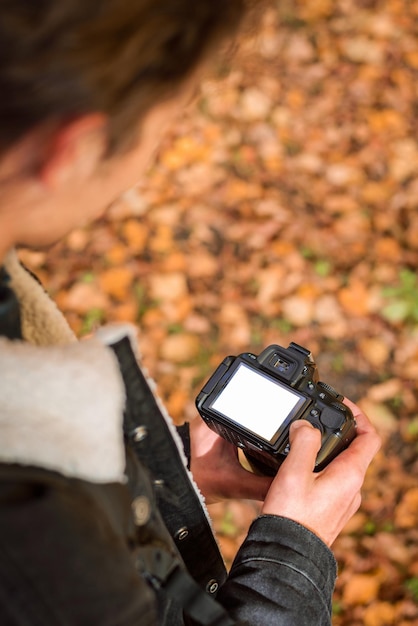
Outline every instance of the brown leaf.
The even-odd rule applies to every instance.
[[[396,618],[397,616],[397,611],[395,606],[388,602],[377,602],[366,608],[364,615],[364,626],[394,626],[398,623]]]
[[[382,403],[374,402],[367,398],[364,398],[357,402],[359,405],[372,422],[381,436],[387,436],[398,430],[398,425],[396,417],[390,410],[389,408]]]
[[[188,294],[188,289],[186,279],[184,274],[179,272],[171,272],[173,273],[161,274],[154,273],[150,278],[150,293],[152,298],[158,301],[173,301],[178,300],[184,297]]]
[[[372,337],[364,337],[359,342],[359,347],[361,352],[368,362],[377,368],[383,367],[387,363],[390,353],[390,349],[384,338]],[[377,398],[371,398],[374,399],[380,400]]]
[[[378,595],[380,584],[380,578],[371,574],[353,574],[347,582],[343,592],[343,601],[348,605],[367,604],[376,599]]]
[[[64,309],[74,311],[82,315],[93,309],[99,309],[106,310],[109,305],[109,300],[106,294],[94,283],[76,283],[65,293],[60,294],[57,298],[57,303]]]
[[[161,357],[166,360],[175,363],[182,363],[187,362],[193,359],[198,355],[200,348],[200,343],[198,337],[185,333],[180,334],[170,335],[163,341],[161,347]]]
[[[401,501],[396,508],[395,515],[395,525],[399,528],[414,528],[418,526],[418,488],[412,488],[405,493]]]
[[[282,305],[283,317],[292,324],[299,327],[308,326],[311,322],[314,315],[314,303],[309,299],[299,296],[292,296],[283,300]]]
[[[371,386],[368,391],[367,397],[373,402],[384,402],[395,398],[401,394],[402,390],[402,381],[396,377],[379,384]]]

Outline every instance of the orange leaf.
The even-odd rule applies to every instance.
[[[127,297],[130,286],[133,278],[130,270],[125,267],[115,267],[103,271],[99,278],[100,285],[103,291],[109,295],[119,300],[122,300]]]
[[[376,576],[369,574],[354,574],[346,583],[343,593],[343,600],[347,605],[367,604],[377,598],[380,585],[380,579]]]

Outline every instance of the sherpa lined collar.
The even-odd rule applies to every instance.
[[[24,341],[12,341],[0,336],[0,462],[30,465],[54,470],[66,476],[100,483],[113,482],[125,482],[125,454],[123,436],[123,414],[125,406],[125,388],[116,356],[109,346],[128,336],[138,360],[139,354],[136,328],[129,324],[114,324],[102,327],[93,337],[78,342],[62,314],[37,281],[19,262],[16,254],[13,250],[6,259],[5,266],[11,278],[11,285],[20,301]],[[156,392],[155,384],[143,369],[145,376],[176,444],[192,485],[209,522],[210,518],[199,489],[188,469],[182,443],[171,418]]]
[[[55,304],[47,295],[39,283],[21,264],[15,251],[11,250],[7,256],[4,265],[11,279],[11,287],[19,300],[22,320],[22,332],[25,339],[32,344],[41,346],[67,344],[76,341],[76,337],[70,328],[64,317]]]
[[[0,337],[0,461],[4,462],[38,466],[57,471],[65,475],[98,482],[124,481],[125,462],[122,425],[125,400],[124,387],[116,358],[107,345],[113,341],[114,330],[103,330],[95,337],[78,342],[61,313],[39,284],[20,264],[15,251],[8,255],[5,265],[11,279],[11,284],[21,304],[22,330],[26,341],[10,341],[4,337]],[[122,334],[132,334],[135,330],[126,325]]]

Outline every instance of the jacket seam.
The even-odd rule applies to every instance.
[[[330,609],[323,597],[324,593],[314,581],[314,580],[303,571],[287,562],[273,559],[269,558],[257,557],[242,559],[237,567],[254,562],[260,561],[261,562],[268,562],[275,565],[281,565],[290,569],[296,572],[304,577],[315,588],[319,595],[323,604],[324,604],[329,615],[330,613]]]

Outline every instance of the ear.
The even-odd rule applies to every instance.
[[[76,184],[88,179],[94,174],[103,158],[107,148],[107,117],[99,113],[93,113],[84,115],[66,122],[53,132],[48,145],[43,155],[42,163],[39,170],[39,177],[44,185],[51,189],[55,189],[63,185]]]

